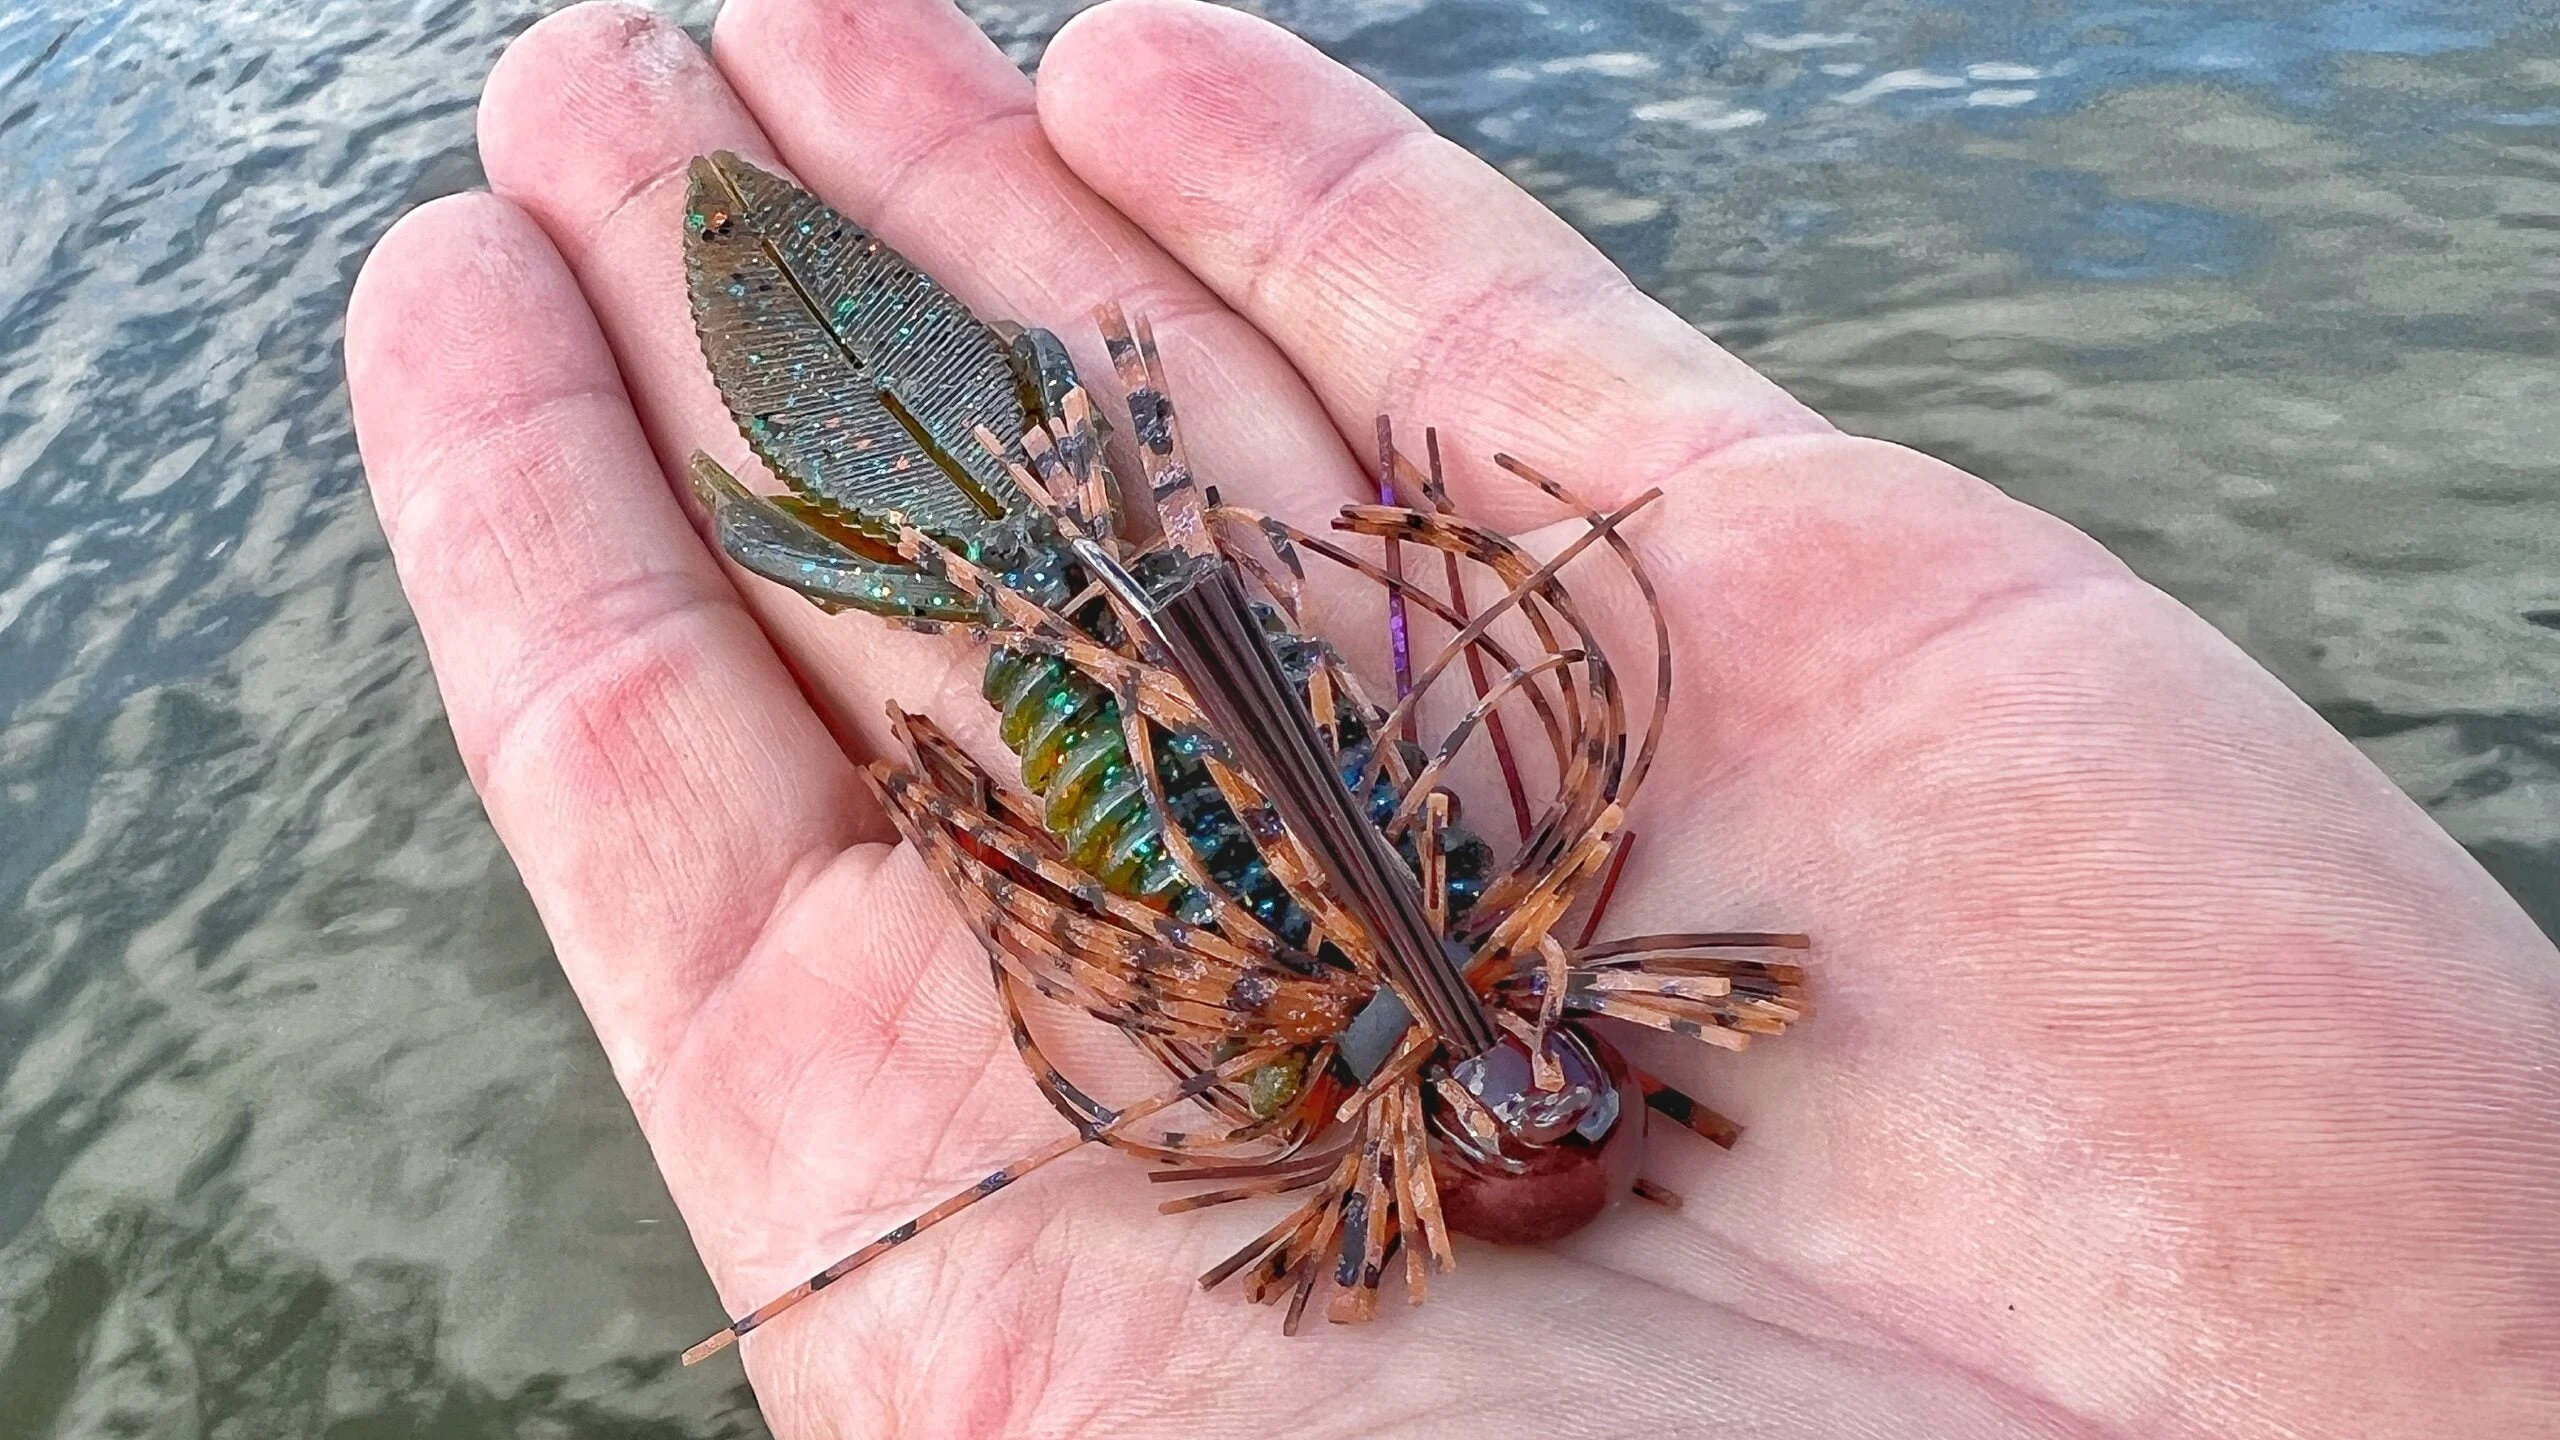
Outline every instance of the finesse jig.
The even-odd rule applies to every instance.
[[[900,832],[931,864],[989,953],[996,992],[1033,1081],[1074,1131],[941,1202],[687,1351],[694,1363],[917,1234],[1087,1143],[1150,1161],[1156,1179],[1212,1186],[1163,1204],[1169,1213],[1260,1196],[1309,1192],[1284,1218],[1200,1278],[1286,1307],[1292,1334],[1320,1285],[1334,1321],[1367,1319],[1399,1254],[1411,1302],[1454,1263],[1451,1232],[1509,1244],[1559,1238],[1635,1187],[1635,1170],[1647,1107],[1725,1146],[1736,1127],[1628,1063],[1583,1021],[1601,1015],[1738,1049],[1804,1013],[1800,965],[1733,952],[1804,949],[1801,934],[1674,933],[1592,943],[1630,839],[1623,820],[1658,747],[1671,682],[1667,626],[1623,525],[1655,492],[1603,514],[1509,456],[1496,462],[1582,516],[1586,531],[1548,561],[1452,513],[1434,434],[1417,466],[1378,423],[1378,503],[1344,507],[1333,530],[1380,541],[1380,559],[1228,503],[1193,474],[1150,327],[1107,305],[1096,316],[1126,401],[1134,467],[1107,456],[1111,432],[1050,332],[987,324],[891,249],[796,186],[724,153],[693,162],[683,250],[693,313],[711,373],[755,457],[787,490],[761,495],[697,452],[691,478],[732,560],[830,610],[859,610],[917,630],[961,633],[989,647],[983,690],[1021,767],[1018,785],[996,780],[924,717],[891,712],[907,758],[867,770]],[[1117,1110],[1091,1099],[1042,1054],[1026,1010],[1038,995],[1117,1026],[1177,1083]],[[1651,609],[1657,655],[1649,720],[1632,746],[1620,675],[1559,577],[1572,560],[1601,551],[1625,569]],[[1397,700],[1384,705],[1295,617],[1310,555],[1386,589]],[[1458,824],[1442,775],[1479,735],[1498,757],[1519,838],[1508,856]],[[1462,664],[1474,695],[1435,747],[1414,741],[1421,700]],[[1533,800],[1504,725],[1526,714],[1551,755],[1552,790]],[[1210,1134],[1145,1124],[1186,1103],[1217,1117]],[[1418,610],[1450,637],[1417,667],[1412,618]],[[1439,585],[1404,563],[1415,548],[1441,554]],[[1497,598],[1471,611],[1468,572],[1491,575]]]

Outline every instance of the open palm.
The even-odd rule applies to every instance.
[[[1801,928],[1816,936],[1816,1019],[1740,1061],[1633,1041],[1645,1062],[1754,1127],[1731,1155],[1672,1133],[1647,1160],[1685,1209],[1624,1208],[1552,1253],[1470,1248],[1426,1308],[1284,1341],[1271,1314],[1190,1279],[1271,1217],[1220,1210],[1166,1220],[1134,1166],[1095,1154],[1067,1161],[753,1337],[744,1357],[777,1433],[1225,1434],[1480,1433],[2524,1435],[2560,1402],[2560,963],[2517,907],[2350,747],[2230,645],[2069,528],[1916,453],[1840,435],[1641,295],[1558,220],[1368,85],[1260,21],[1177,0],[1117,0],[1066,27],[1033,87],[942,0],[739,0],[705,56],[677,29],[625,8],[582,5],[530,30],[490,79],[480,137],[495,191],[426,205],[381,242],[355,292],[347,352],[367,468],[466,757],[726,1300],[750,1305],[1061,1125],[1013,1062],[977,947],[855,780],[890,699],[960,724],[976,714],[976,657],[723,571],[668,483],[692,447],[739,453],[687,322],[678,248],[684,161],[720,147],[787,169],[991,316],[1048,324],[1082,348],[1098,300],[1153,316],[1204,473],[1238,500],[1314,523],[1364,489],[1353,445],[1380,411],[1443,431],[1460,508],[1514,530],[1555,513],[1484,460],[1509,449],[1611,504],[1660,485],[1668,498],[1631,532],[1664,584],[1682,686],[1615,925]]]

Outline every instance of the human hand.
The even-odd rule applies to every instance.
[[[1672,742],[1647,791],[1616,928],[1770,927],[1815,935],[1815,1019],[1736,1062],[1633,1039],[1641,1060],[1754,1127],[1732,1154],[1662,1135],[1646,1169],[1688,1198],[1677,1214],[1627,1206],[1549,1254],[1468,1247],[1427,1308],[1283,1341],[1271,1314],[1191,1279],[1264,1222],[1220,1209],[1169,1219],[1125,1162],[1070,1160],[757,1334],[744,1353],[776,1432],[1205,1435],[1450,1432],[1900,1434],[2522,1435],[2560,1402],[2560,962],[2515,905],[2351,747],[2220,637],[2069,528],[1913,452],[1839,435],[1639,294],[1563,224],[1367,85],[1261,22],[1199,5],[1120,0],[1062,31],[1033,90],[962,18],[934,0],[740,1],[721,18],[711,63],[675,28],[611,6],[579,6],[528,31],[492,75],[480,125],[494,190],[423,206],[377,247],[349,315],[348,360],[366,464],[464,753],[725,1299],[747,1307],[1061,1125],[1013,1062],[975,944],[856,782],[888,700],[956,720],[978,713],[975,656],[723,572],[668,484],[692,447],[737,449],[687,321],[677,250],[684,160],[719,147],[786,167],[990,315],[1048,324],[1080,346],[1101,299],[1153,315],[1202,470],[1232,496],[1309,521],[1365,493],[1354,449],[1379,411],[1448,440],[1460,508],[1508,530],[1555,518],[1483,457],[1512,450],[1608,505],[1660,484],[1668,497],[1630,532],[1658,573],[1679,649]]]

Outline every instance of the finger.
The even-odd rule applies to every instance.
[[[796,880],[847,844],[862,801],[850,766],[824,733],[658,478],[603,339],[559,255],[518,208],[487,195],[438,200],[403,219],[372,252],[351,298],[345,346],[358,438],[384,527],[435,667],[461,753],[626,1086],[641,1094],[704,997],[726,977],[758,924]]]
[[[1361,492],[1360,470],[1314,397],[1273,345],[1083,183],[1055,154],[1036,120],[1031,82],[948,0],[738,0],[723,11],[714,38],[716,59],[802,179],[987,315],[1049,326],[1068,343],[1096,391],[1118,399],[1092,320],[1094,306],[1111,300],[1152,318],[1178,398],[1195,461],[1231,499],[1320,522]]]
[[[1117,0],[1080,15],[1059,33],[1040,67],[1039,110],[1050,140],[1083,180],[1137,223],[1284,350],[1350,436],[1360,436],[1378,412],[1441,427],[1456,440],[1454,476],[1478,514],[1513,527],[1545,511],[1514,482],[1497,481],[1481,457],[1507,449],[1565,476],[1604,504],[1620,501],[1745,438],[1827,430],[1819,419],[1640,292],[1586,240],[1484,163],[1434,133],[1388,95],[1275,26],[1223,8],[1180,0]]]
[[[755,473],[755,463],[707,373],[692,326],[682,273],[680,216],[686,161],[698,154],[730,148],[761,164],[776,164],[773,147],[697,45],[672,23],[622,4],[582,4],[541,20],[510,46],[490,75],[479,117],[480,147],[494,189],[532,215],[566,258],[610,342],[668,490],[695,448],[708,451],[738,474]],[[974,666],[936,638],[829,617],[782,588],[732,570],[733,582],[844,747],[861,756],[887,747],[882,676],[904,677],[895,690],[913,708],[934,709],[942,691],[974,694]]]

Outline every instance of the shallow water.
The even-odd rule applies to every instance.
[[[467,787],[360,480],[336,353],[345,292],[367,244],[405,207],[476,182],[470,107],[495,52],[544,5],[34,0],[0,20],[0,450],[0,1402],[0,1436],[713,1436],[761,1433],[745,1391],[670,1364],[717,1309],[512,872]],[[1359,66],[1582,225],[1648,287],[1842,423],[1939,453],[2078,523],[2224,628],[2349,733],[2554,930],[2560,929],[2560,44],[2551,11],[2509,3],[1971,4],[1268,0],[1259,6]],[[1074,4],[970,5],[1026,63]]]

